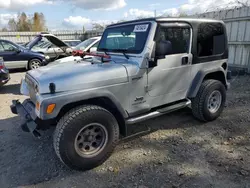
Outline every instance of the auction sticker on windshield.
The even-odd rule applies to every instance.
[[[147,24],[143,24],[145,25],[135,25],[134,31],[132,32],[146,32],[148,28],[149,25]]]

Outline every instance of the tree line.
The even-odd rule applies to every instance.
[[[8,25],[7,27],[2,28],[2,31],[33,31],[37,32],[42,31],[46,31],[48,30],[46,26],[46,21],[43,13],[40,13],[36,12],[31,16],[27,16],[26,13],[22,12],[23,13],[18,14],[17,18],[13,18],[9,20]]]

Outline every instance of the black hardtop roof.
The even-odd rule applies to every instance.
[[[195,23],[197,24],[202,23],[210,22],[217,23],[225,23],[221,20],[210,19],[202,18],[188,18],[190,17],[184,18],[178,18],[160,17],[156,17],[154,18],[150,18],[140,19],[128,21],[118,23],[109,25],[108,27],[118,26],[120,25],[127,24],[131,24],[139,22],[153,22],[151,21],[158,22],[183,22],[190,23],[191,25]]]

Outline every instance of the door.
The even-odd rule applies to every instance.
[[[181,26],[174,26],[166,24],[165,25],[161,25],[156,34],[156,38],[169,44],[169,49],[165,56],[157,61],[157,66],[153,67],[148,70],[148,93],[150,97],[154,98],[154,103],[157,107],[157,103],[161,104],[168,103],[183,99],[185,98],[191,81],[189,78],[191,69],[192,56],[191,51],[191,41],[192,35],[191,29],[189,25],[185,24]],[[158,101],[155,99],[159,99]]]
[[[8,69],[19,68],[25,68],[27,64],[28,60],[28,58],[24,55],[22,50],[17,46],[11,43],[12,42],[4,41],[0,41],[0,56],[2,56],[4,60],[5,64]]]

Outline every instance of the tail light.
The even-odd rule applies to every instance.
[[[2,57],[0,57],[0,70],[5,68],[4,61]]]

